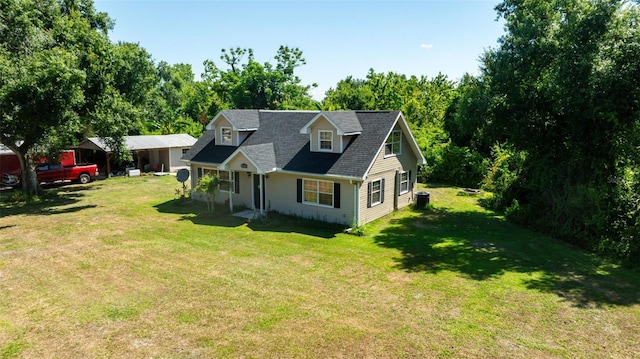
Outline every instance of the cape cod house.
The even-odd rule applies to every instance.
[[[207,126],[207,131],[182,158],[190,167],[192,189],[205,173],[217,173],[223,181],[215,202],[228,202],[229,206],[243,206],[263,213],[268,210],[330,222],[359,225],[372,221],[413,202],[414,198],[413,190],[418,164],[424,164],[425,160],[401,112],[397,111],[281,111],[259,110],[223,110]]]

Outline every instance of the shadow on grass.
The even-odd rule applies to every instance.
[[[46,186],[43,194],[30,201],[18,200],[13,200],[11,195],[15,190],[6,191],[0,201],[0,216],[27,215],[51,215],[78,212],[82,210],[97,207],[96,205],[87,205],[71,206],[77,204],[81,198],[85,196],[85,191],[94,190],[100,187],[99,185],[80,185],[70,186],[57,185],[53,186]]]
[[[529,273],[531,278],[522,282],[527,288],[544,292],[553,293],[579,307],[610,305],[631,305],[640,303],[640,273],[608,262],[594,255],[584,252],[569,245],[515,226],[490,212],[462,212],[439,208],[419,212],[417,217],[407,217],[394,220],[373,239],[380,246],[401,250],[402,256],[396,259],[398,268],[408,271],[436,273],[440,271],[450,271],[457,272],[471,279],[480,281],[498,277],[507,272]]]
[[[208,212],[207,208],[205,203],[200,201],[176,200],[171,200],[154,206],[161,213],[169,213],[181,215],[180,220],[187,220],[199,225],[230,227],[237,227],[245,224],[254,231],[278,232],[287,233],[297,233],[329,239],[333,238],[344,230],[344,226],[295,217],[274,213],[270,213],[264,218],[251,219],[249,220],[231,215],[226,207],[218,204],[213,212]]]
[[[168,213],[181,215],[179,220],[189,221],[198,225],[202,225],[228,227],[238,227],[247,221],[245,219],[231,216],[227,210],[223,209],[221,205],[216,206],[213,212],[209,212],[204,202],[175,199],[153,206],[161,213]]]
[[[297,233],[317,237],[328,239],[335,238],[338,233],[342,233],[346,227],[344,225],[322,222],[317,220],[309,219],[272,212],[270,212],[266,218],[251,220],[248,224],[249,228],[255,231],[280,232],[283,233]]]

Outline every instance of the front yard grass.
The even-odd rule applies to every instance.
[[[275,215],[265,220],[248,221],[228,215],[220,205],[214,214],[207,213],[206,206],[172,199],[178,184],[173,177],[133,177],[54,188],[42,201],[25,205],[1,201],[6,195],[0,193],[0,358],[25,357],[167,357],[171,358],[226,357],[352,357],[400,358],[433,357],[471,358],[484,357],[521,358],[541,357],[628,358],[640,356],[640,274],[559,242],[517,227],[478,205],[479,196],[458,196],[458,188],[430,187],[432,206],[425,210],[403,210],[366,226],[364,237],[343,234],[340,227]]]

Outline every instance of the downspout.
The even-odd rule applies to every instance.
[[[229,205],[230,213],[233,213],[233,192],[231,186],[231,181],[229,181]],[[229,173],[230,179],[232,175],[232,173],[230,170]]]
[[[353,201],[354,209],[354,220],[355,226],[359,226],[359,190],[358,183],[356,182],[351,181],[354,185],[354,203]]]
[[[263,186],[264,187],[260,187],[263,188],[264,194],[263,198],[264,200],[264,204],[263,208],[267,206],[267,176],[265,173],[264,178],[262,182]]]
[[[260,212],[262,216],[264,213],[264,175],[260,175],[260,202],[261,206],[260,207]]]

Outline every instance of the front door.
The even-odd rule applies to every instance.
[[[262,181],[264,185],[264,177],[262,176],[258,174],[254,174],[253,177],[253,188],[254,208],[257,209],[263,209],[266,204],[265,197],[265,192],[266,192],[263,188],[262,195],[262,201],[260,201],[260,181],[261,177],[263,177]]]

